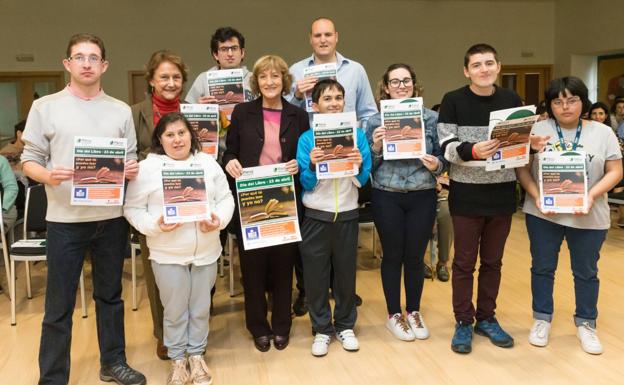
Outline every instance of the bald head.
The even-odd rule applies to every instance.
[[[314,20],[311,26],[310,37],[310,43],[314,53],[315,58],[318,63],[332,62],[336,60],[336,48],[338,40],[338,33],[332,20],[323,17]]]

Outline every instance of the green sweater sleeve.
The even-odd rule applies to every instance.
[[[8,161],[4,156],[0,156],[0,183],[3,189],[2,203],[2,207],[3,211],[8,211],[15,203],[16,198],[18,194],[18,188],[15,176],[12,170]]]

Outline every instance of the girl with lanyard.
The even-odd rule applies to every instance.
[[[588,203],[586,211],[573,214],[554,214],[541,208],[538,185],[538,161],[533,158],[527,167],[517,168],[518,179],[532,199],[527,196],[524,206],[532,260],[531,275],[532,301],[534,323],[529,335],[529,342],[536,346],[546,347],[553,316],[553,295],[554,277],[557,266],[559,251],[564,238],[568,244],[574,281],[576,304],[574,320],[583,350],[591,354],[601,354],[603,349],[596,332],[597,305],[599,286],[597,263],[600,255],[600,250],[610,226],[610,214],[606,193],[622,179],[622,155],[616,138],[611,128],[599,122],[581,119],[582,114],[588,111],[590,104],[587,87],[581,80],[575,77],[564,77],[552,81],[546,92],[546,105],[550,118],[535,124],[531,134],[550,137],[543,144],[543,151],[574,151],[586,154],[586,168],[588,184]]]

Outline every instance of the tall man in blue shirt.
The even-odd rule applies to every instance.
[[[305,93],[311,91],[317,82],[316,78],[312,77],[304,78],[303,74],[304,68],[327,63],[336,63],[337,69],[337,79],[346,90],[344,112],[356,111],[357,119],[362,123],[377,112],[377,108],[365,69],[361,64],[353,60],[346,58],[336,51],[338,40],[338,33],[332,20],[325,18],[318,18],[311,24],[310,39],[310,44],[313,50],[313,55],[292,65],[290,71],[294,79],[291,94],[288,98],[291,103],[305,109]]]
[[[336,63],[337,71],[337,79],[345,89],[344,106],[344,112],[355,111],[361,128],[368,118],[378,112],[376,104],[365,69],[361,64],[353,60],[346,58],[336,51],[338,40],[338,33],[332,20],[322,17],[315,19],[312,23],[309,38],[313,51],[312,55],[290,66],[290,72],[293,77],[293,85],[291,93],[286,99],[291,103],[302,108],[306,109],[305,92],[311,92],[318,80],[314,77],[304,78],[303,73],[305,68],[326,63]],[[305,303],[305,294],[303,282],[302,264],[300,260],[296,260],[295,267],[299,295],[293,307],[294,313],[299,316],[304,315],[307,311]],[[361,300],[358,296],[357,300],[359,305]],[[310,121],[312,121],[312,113],[310,113]]]

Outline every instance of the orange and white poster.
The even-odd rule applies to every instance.
[[[398,99],[380,100],[382,126],[386,126],[386,137],[383,141],[383,160],[402,159],[410,159],[423,157],[426,153],[426,147],[423,117],[423,99],[419,97],[418,98]]]
[[[186,117],[197,136],[202,146],[202,151],[212,156],[216,159],[218,155],[219,139],[219,106],[216,104],[180,104],[180,112]]]
[[[168,224],[173,223],[195,222],[210,218],[210,209],[207,200],[205,179],[204,178],[204,170],[201,164],[186,162],[176,162],[174,163],[164,163],[162,170],[163,206],[163,212],[164,222]]]
[[[316,175],[318,179],[331,179],[355,176],[359,171],[359,167],[347,159],[349,155],[357,145],[357,130],[356,132],[357,121],[355,112],[349,112],[345,113],[337,113],[313,114],[313,126],[314,146],[324,151],[323,160],[317,163],[316,168]]]
[[[530,137],[532,128],[539,116],[535,115],[536,106],[531,105],[490,112],[489,129],[489,139],[498,139],[500,143],[497,152],[490,157],[486,159],[486,171],[494,171],[507,168],[514,168],[523,166],[529,163],[530,145]]]
[[[272,165],[244,168],[241,176],[236,181],[236,186],[243,241],[245,249],[248,250],[301,241],[297,208],[297,203],[293,176],[286,171],[285,163]]]
[[[71,205],[100,206],[122,206],[124,193],[126,149],[127,143],[126,138],[94,137],[74,137],[74,172],[71,193]]]
[[[588,192],[586,172],[585,153],[580,151],[572,152],[562,152],[552,151],[539,154],[539,176],[540,198],[541,208],[543,212],[565,213],[578,213],[587,211],[587,190]]]
[[[231,114],[236,104],[251,100],[251,92],[245,89],[244,82],[244,71],[240,68],[235,69],[230,69],[211,71],[206,72],[209,95],[214,96],[217,100],[220,109],[227,117],[229,121],[231,118]]]

